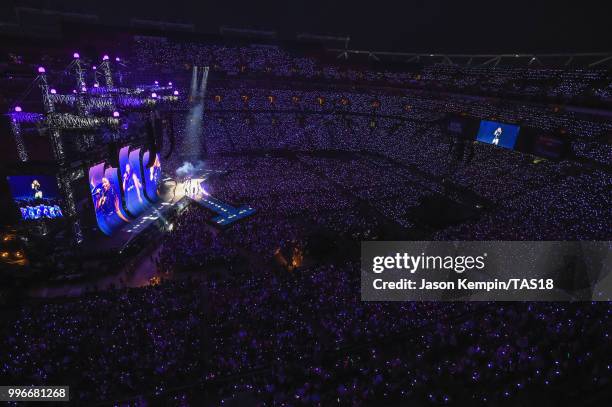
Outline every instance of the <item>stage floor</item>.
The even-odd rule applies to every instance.
[[[221,201],[211,196],[206,196],[196,201],[197,203],[218,214],[219,215],[214,217],[210,220],[216,224],[223,227],[228,226],[255,213],[255,209],[247,205],[236,207]]]
[[[243,205],[236,207],[211,196],[206,187],[206,180],[213,176],[221,174],[223,171],[209,170],[205,170],[195,175],[177,183],[174,192],[175,199],[179,198],[181,199],[186,197],[216,214],[211,220],[212,223],[221,227],[225,227],[254,214],[257,211],[249,205]]]
[[[118,230],[111,236],[107,236],[101,233],[85,241],[82,246],[83,254],[98,254],[101,252],[112,252],[121,253],[136,238],[144,231],[152,227],[164,230],[170,226],[171,222],[168,221],[174,214],[181,211],[189,202],[187,198],[183,198],[179,200],[172,202],[161,201],[151,206],[140,216]]]
[[[176,214],[181,212],[190,202],[195,202],[212,212],[210,222],[214,225],[221,227],[226,227],[238,221],[254,214],[256,210],[248,205],[234,206],[211,196],[207,190],[206,182],[210,177],[221,175],[223,171],[213,170],[204,170],[180,181],[169,178],[163,180],[168,185],[160,202],[150,206],[144,213],[121,228],[110,237],[99,233],[85,241],[82,246],[82,253],[86,255],[98,255],[102,252],[111,252],[120,254],[126,251],[135,240],[144,232],[153,228],[163,231],[168,230],[171,226],[171,220]]]

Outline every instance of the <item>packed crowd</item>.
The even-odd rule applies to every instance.
[[[152,260],[160,273],[174,278],[153,286],[89,293],[77,298],[27,303],[5,311],[0,329],[0,382],[27,384],[69,383],[75,405],[93,405],[102,400],[119,405],[322,405],[366,405],[414,402],[420,405],[604,405],[612,368],[606,357],[612,308],[606,303],[475,303],[363,302],[360,297],[359,241],[411,238],[430,240],[609,240],[612,175],[592,163],[609,164],[612,152],[600,139],[610,131],[610,123],[585,118],[582,114],[540,105],[495,102],[477,97],[377,91],[352,92],[274,89],[245,86],[223,87],[212,84],[205,103],[206,119],[195,144],[185,118],[174,117],[176,159],[164,161],[165,171],[172,172],[187,155],[208,155],[205,166],[222,172],[208,180],[207,190],[221,201],[255,207],[258,213],[222,231],[211,226],[209,212],[193,202],[161,240]],[[176,65],[177,56],[234,76],[250,71],[316,78],[382,81],[394,86],[406,82],[430,82],[457,90],[478,87],[494,94],[497,90],[541,93],[540,83],[547,82],[548,95],[578,97],[607,78],[591,73],[532,72],[519,89],[514,78],[525,74],[519,70],[493,74],[433,67],[421,74],[369,73],[322,66],[311,58],[291,56],[277,47],[204,46],[138,38],[135,58],[160,70]],[[453,160],[441,118],[462,111],[474,117],[524,123],[552,132],[562,127],[573,139],[575,153],[590,162],[538,160],[518,152],[482,144],[473,145],[473,159]],[[446,197],[452,192],[461,205],[472,206],[472,217],[458,224],[426,225],[414,214],[425,199]],[[290,272],[283,268],[276,255],[296,246],[304,249],[304,265]]]
[[[190,64],[210,67],[213,71],[232,76],[247,76],[260,75],[284,78],[330,81],[335,82],[341,81],[402,86],[419,89],[430,89],[538,100],[553,102],[596,103],[608,105],[612,102],[609,90],[612,82],[612,78],[605,69],[553,68],[540,66],[541,62],[522,67],[490,65],[464,66],[445,63],[427,64],[422,67],[412,67],[403,72],[372,68],[366,69],[335,63],[324,62],[322,58],[295,53],[274,45],[222,45],[177,41],[166,38],[138,37],[133,44],[134,59],[140,67],[154,67],[159,70],[172,70],[176,65]]]
[[[210,406],[238,400],[248,405],[356,405],[416,401],[424,405],[444,405],[468,402],[473,405],[516,405],[528,401],[551,406],[567,401],[601,406],[603,389],[610,385],[610,364],[602,356],[609,345],[610,309],[607,304],[475,304],[362,302],[359,297],[359,266],[353,262],[308,268],[290,274],[255,267],[214,278],[209,276],[166,282],[160,286],[90,294],[77,299],[26,306],[8,319],[3,334],[0,376],[25,384],[70,383],[73,402],[92,405],[101,400],[116,400],[115,405],[203,405],[201,396],[206,393]],[[591,400],[577,399],[587,389]]]
[[[254,149],[297,148],[336,148],[341,145],[342,149],[357,150],[367,147],[385,153],[371,136],[382,130],[401,136],[404,126],[421,128],[439,139],[443,134],[438,127],[427,125],[442,121],[449,114],[466,114],[473,119],[492,119],[507,123],[517,123],[526,128],[536,129],[543,134],[554,134],[568,139],[573,155],[605,164],[612,161],[612,149],[605,139],[612,131],[611,121],[578,112],[545,105],[526,105],[503,101],[461,96],[447,96],[443,98],[438,95],[425,93],[396,95],[371,89],[367,92],[269,89],[263,88],[217,87],[211,84],[204,106],[207,118],[203,128],[203,138],[212,142],[207,144],[208,152],[214,154]],[[250,130],[254,127],[267,127],[267,134],[263,137]],[[185,126],[179,121],[174,127],[180,132]]]
[[[155,257],[155,262],[159,271],[164,272],[197,266],[201,267],[222,264],[226,266],[233,262],[239,262],[239,254],[236,249],[224,245],[221,238],[217,232],[206,224],[206,220],[210,217],[204,210],[196,206],[190,206],[173,224],[172,229],[164,235],[160,250]]]
[[[612,182],[609,172],[575,161],[534,160],[533,156],[478,143],[471,146],[473,157],[456,165],[450,164],[449,143],[441,124],[377,118],[371,127],[372,118],[367,116],[346,118],[341,115],[308,115],[302,123],[291,113],[278,125],[260,116],[254,119],[239,112],[205,122],[203,142],[209,154],[223,156],[227,154],[248,154],[253,151],[302,151],[301,166],[285,159],[271,167],[265,160],[243,165],[241,157],[222,167],[233,170],[219,191],[224,199],[237,200],[255,207],[271,204],[282,209],[285,218],[301,210],[304,204],[293,199],[295,191],[284,191],[287,185],[300,185],[305,191],[298,195],[303,198],[312,190],[319,198],[314,205],[324,204],[329,193],[339,185],[387,216],[395,223],[409,227],[411,222],[407,215],[424,194],[444,193],[443,178],[482,197],[487,210],[482,217],[437,233],[439,239],[538,239],[549,240],[561,235],[566,239],[607,239],[610,221],[609,208],[611,203],[605,187]],[[353,157],[348,161],[308,156],[321,151],[340,151]],[[600,143],[603,154],[600,161],[593,157],[593,162],[609,163],[612,158],[610,147]],[[326,176],[322,179],[312,179],[303,166],[314,168]],[[345,197],[334,197],[330,200],[343,210]],[[230,158],[219,158],[209,164],[216,168],[219,162]],[[260,178],[261,173],[268,174],[270,178]]]

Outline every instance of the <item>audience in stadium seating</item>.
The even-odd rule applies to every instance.
[[[258,213],[222,231],[211,226],[209,212],[193,203],[160,241],[152,260],[163,280],[152,286],[111,290],[40,302],[28,302],[5,315],[0,344],[0,376],[20,384],[71,384],[71,399],[83,406],[105,399],[118,405],[198,405],[202,396],[211,405],[359,405],[419,403],[425,405],[581,404],[566,386],[597,396],[611,385],[611,363],[601,356],[609,346],[610,304],[365,302],[360,298],[360,269],[357,242],[399,236],[435,240],[609,240],[612,175],[599,167],[612,161],[612,149],[600,140],[612,130],[610,122],[529,100],[610,102],[610,78],[600,71],[481,67],[475,68],[436,65],[405,73],[371,71],[324,64],[313,58],[292,55],[278,47],[201,45],[141,38],[135,41],[133,59],[144,76],[189,64],[206,65],[226,79],[209,85],[201,134],[188,134],[187,119],[178,114],[172,119],[176,135],[175,154],[162,165],[169,176],[184,162],[206,155],[204,166],[224,172],[207,180],[210,194],[226,202],[251,205]],[[563,129],[578,160],[550,161],[487,145],[473,144],[473,158],[453,159],[442,120],[448,113],[464,113],[478,119],[494,117],[501,121],[518,122],[551,132]],[[470,191],[472,216],[459,224],[423,225],[413,212],[426,198],[441,197],[462,189]],[[297,248],[305,253],[303,262],[289,272],[276,257]],[[293,87],[278,78],[332,81],[343,86],[315,89],[307,83]],[[273,86],[240,79],[252,75],[279,79]],[[331,252],[316,251],[321,238]],[[177,110],[190,108],[187,99]]]

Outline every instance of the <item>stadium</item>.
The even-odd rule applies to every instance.
[[[612,365],[610,361],[612,186],[612,54],[609,24],[601,7],[515,3],[493,7],[480,0],[469,6],[433,1],[397,5],[315,4],[194,5],[179,1],[174,5],[24,1],[16,0],[0,7],[0,173],[0,313],[0,399],[14,406],[41,400],[76,406],[439,406],[603,406],[612,395]]]

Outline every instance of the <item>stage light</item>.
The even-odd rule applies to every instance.
[[[104,55],[103,57],[103,61],[105,61],[109,60],[109,56],[108,55]]]
[[[14,108],[15,112],[21,112],[22,110],[23,109],[19,106],[17,106]]]
[[[151,95],[152,98],[156,98],[157,96],[157,95],[154,91]]]
[[[173,86],[173,83],[172,82],[168,82],[168,86]]]
[[[77,93],[77,92],[74,88],[72,91],[73,93]]]
[[[98,83],[94,83],[94,87],[97,88],[99,87],[99,84]]]
[[[38,73],[44,73],[46,72],[45,68],[41,66],[42,67],[38,67]]]
[[[175,96],[179,94],[178,90],[175,90],[173,93]]]
[[[53,87],[50,91],[51,94],[56,94],[57,93],[56,89],[53,89]]]
[[[4,252],[3,251],[1,255],[2,257],[3,258],[7,258],[9,255],[9,253],[5,251]]]
[[[74,59],[80,58],[80,56],[78,52],[74,52],[76,53],[73,53],[73,58],[76,58]]]
[[[115,60],[116,62],[120,62],[120,58],[118,57],[116,57]]]
[[[160,83],[156,80],[155,82],[154,80],[154,84],[157,85]]]
[[[94,70],[98,69],[97,68],[95,65],[91,68]]]
[[[117,118],[120,115],[118,111],[114,111],[113,113],[113,117]]]

